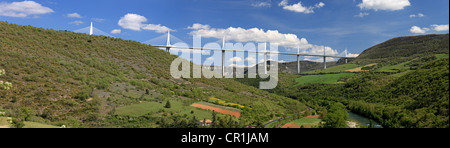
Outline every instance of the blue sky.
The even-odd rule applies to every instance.
[[[69,30],[73,31],[87,27],[93,22],[95,27],[115,37],[143,42],[163,35],[168,30],[172,30],[172,34],[182,40],[192,44],[192,34],[202,35],[208,40],[220,40],[225,33],[231,41],[240,42],[283,41],[281,52],[296,52],[287,49],[300,43],[305,53],[319,53],[325,49],[331,54],[341,54],[347,48],[351,54],[359,54],[367,48],[395,37],[428,34],[443,34],[448,33],[449,15],[449,0],[443,0],[290,0],[137,0],[38,0],[32,1],[10,0],[1,0],[0,5],[0,20],[23,25],[28,25],[59,30]],[[296,57],[283,59],[289,61]]]

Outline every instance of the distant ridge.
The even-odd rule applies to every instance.
[[[362,52],[360,56],[355,59],[355,62],[366,64],[370,63],[389,62],[398,62],[410,60],[411,58],[427,54],[449,54],[449,34],[444,34],[438,35],[434,34],[432,35],[423,35],[417,36],[401,37],[395,38],[374,46]]]

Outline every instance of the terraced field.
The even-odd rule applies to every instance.
[[[356,74],[354,73],[341,73],[337,74],[332,74],[314,75],[310,75],[302,76],[296,79],[297,85],[314,84],[329,84],[338,83],[341,78],[354,76]]]

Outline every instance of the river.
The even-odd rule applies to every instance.
[[[360,115],[356,114],[352,112],[348,112],[349,114],[349,120],[358,122],[359,125],[364,126],[369,126],[370,124],[370,119]],[[382,128],[382,127],[378,122],[374,121],[373,120],[374,127],[377,128]]]

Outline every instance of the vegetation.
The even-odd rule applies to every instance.
[[[254,123],[262,123],[278,117],[285,113],[294,113],[305,110],[306,106],[298,101],[254,88],[229,79],[173,79],[170,74],[170,64],[177,57],[157,48],[137,42],[102,36],[95,36],[67,31],[62,31],[10,24],[6,22],[0,22],[0,66],[9,72],[1,76],[1,80],[10,82],[15,85],[8,91],[0,89],[0,106],[10,115],[14,118],[23,119],[18,109],[26,107],[28,118],[22,122],[32,122],[45,123],[58,126],[65,125],[69,127],[182,127],[179,119],[190,121],[195,116],[199,121],[205,118],[211,120],[210,112],[206,112],[189,108],[192,103],[201,102],[208,102],[211,97],[219,98],[230,106],[238,107],[245,106],[241,113],[242,125],[250,125]],[[170,100],[171,108],[164,108],[165,103]],[[218,115],[222,120],[226,121],[225,117]],[[187,108],[186,112],[178,109]],[[171,126],[167,126],[169,122]]]
[[[447,56],[449,51],[448,40],[448,34],[445,35],[435,35],[397,38],[381,44],[369,49],[351,63],[350,64],[362,65],[374,63],[379,63],[366,68],[368,71],[359,72],[353,76],[343,79],[341,79],[342,83],[325,84],[319,84],[319,79],[314,82],[309,84],[297,85],[296,79],[301,79],[303,76],[292,74],[281,74],[278,87],[273,90],[267,90],[270,92],[296,99],[314,109],[318,111],[325,123],[324,127],[338,128],[345,127],[345,121],[348,117],[347,109],[379,122],[383,127],[390,128],[449,128],[449,81],[448,77],[449,73],[449,59]],[[237,79],[240,82],[251,86],[255,86],[255,80],[248,79],[244,80]],[[417,51],[416,49],[423,49],[423,51]],[[313,75],[315,78],[321,75]],[[409,45],[414,42],[414,45]]]
[[[294,120],[288,123],[291,124],[300,125],[304,127],[319,127],[321,122],[322,122],[322,119],[316,118],[305,117],[300,119]]]
[[[304,72],[307,74],[322,73],[333,73],[346,72],[346,71],[360,67],[361,67],[361,66],[357,64],[349,63],[350,64],[346,64],[330,67],[326,69],[321,68],[323,69],[319,70],[313,71]]]
[[[296,81],[298,84],[299,85],[312,84],[316,83],[317,84],[333,84],[338,82],[344,78],[346,78],[356,75],[353,73],[341,73],[337,74],[332,74],[314,75],[308,75],[302,76],[296,79]]]
[[[419,36],[403,37],[395,38],[377,45],[366,50],[356,59],[351,63],[366,65],[366,64],[387,62],[388,63],[401,63],[424,55],[439,54],[449,54],[449,33],[444,35],[425,35]]]

